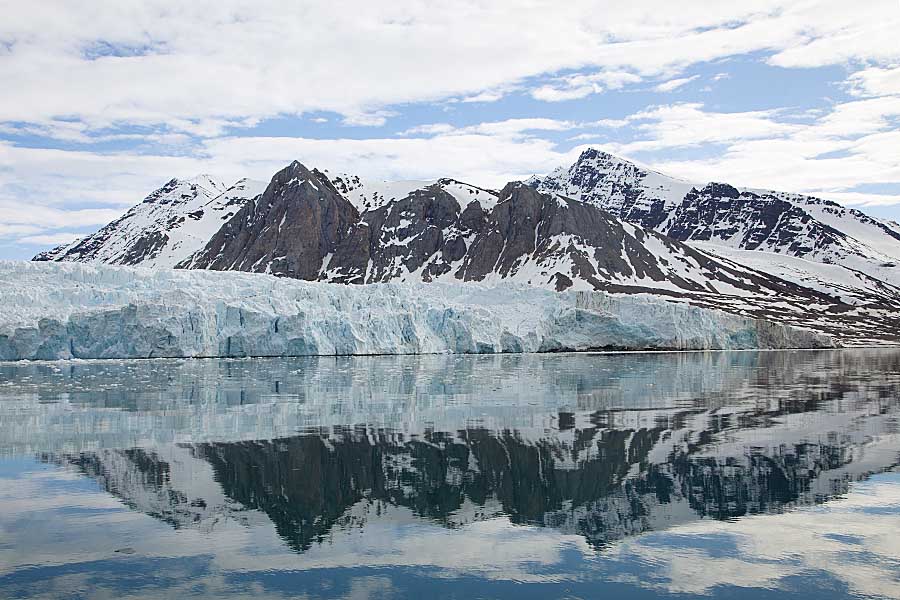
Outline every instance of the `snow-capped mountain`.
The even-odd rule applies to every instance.
[[[839,265],[900,286],[900,228],[894,223],[873,218],[857,210],[845,208],[833,202],[806,195],[751,189],[739,189],[724,183],[695,184],[671,177],[601,151],[588,148],[572,166],[558,168],[547,177],[534,177],[528,182],[540,191],[559,194],[598,206],[627,221],[653,229],[675,239],[687,242],[707,242],[712,245],[735,249],[758,250],[802,258],[814,262]]]
[[[599,290],[617,293],[652,293],[699,306],[806,327],[832,335],[848,344],[895,340],[898,323],[893,315],[900,309],[900,297],[891,285],[867,276],[850,286],[846,277],[831,285],[821,272],[812,284],[801,277],[786,277],[784,268],[775,274],[697,248],[624,221],[591,204],[544,193],[519,181],[504,186],[490,210],[464,195],[465,205],[439,182],[360,214],[324,173],[295,162],[277,174],[263,194],[248,204],[217,233],[206,247],[178,265],[182,268],[249,271],[316,281],[361,284],[393,282],[514,282],[555,290]],[[826,266],[808,262],[820,271]]]
[[[497,196],[485,194],[494,204],[485,209],[477,195],[463,196],[464,204],[440,182],[360,214],[324,173],[295,162],[277,174],[263,194],[240,210],[197,254],[182,263],[180,267],[259,272],[305,279],[353,283],[442,280],[491,282],[507,280],[556,289],[657,291],[747,295],[763,291],[784,296],[806,296],[803,289],[738,265],[724,262],[663,235],[622,221],[592,205],[542,193],[522,183],[509,183]]]
[[[206,175],[200,175],[189,179],[172,179],[122,216],[95,233],[72,243],[60,246],[35,257],[36,261],[66,261],[159,267],[172,267],[201,248],[248,200],[261,193],[264,183],[243,179],[228,187]]]

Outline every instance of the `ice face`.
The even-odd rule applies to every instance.
[[[557,292],[512,284],[492,287],[466,283],[341,285],[307,282],[251,273],[138,269],[68,263],[0,262],[0,305],[7,307],[0,316],[0,359],[134,358],[533,352],[602,349],[718,349],[820,347],[833,345],[827,336],[773,323],[670,302],[649,295],[615,296],[598,292]]]

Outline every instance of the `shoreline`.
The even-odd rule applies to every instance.
[[[730,349],[647,349],[631,350],[625,349],[546,352],[454,353],[394,353],[348,354],[269,355],[236,357],[232,356],[139,357],[111,358],[84,358],[0,360],[0,367],[13,366],[53,366],[60,365],[103,364],[121,362],[145,362],[210,361],[243,362],[285,359],[357,359],[397,357],[456,357],[463,358],[536,356],[594,356],[729,353],[740,353],[763,352],[771,353],[806,352],[836,352],[870,350],[900,350],[900,344],[894,345],[872,345],[825,348],[752,348]]]

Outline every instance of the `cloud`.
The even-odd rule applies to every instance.
[[[405,137],[354,139],[321,139],[278,137],[231,137],[209,140],[204,144],[210,165],[224,165],[231,169],[243,168],[246,175],[258,179],[268,179],[277,170],[295,158],[309,166],[336,172],[350,172],[366,177],[389,180],[402,179],[432,179],[440,177],[454,177],[489,187],[499,187],[509,181],[523,179],[535,173],[544,173],[561,164],[573,162],[578,151],[560,152],[553,142],[534,136],[515,135],[515,127],[507,125],[508,129],[498,126],[495,132],[455,132],[425,137]]]
[[[607,89],[612,90],[618,89],[628,84],[639,82],[641,77],[633,73],[622,71],[602,71],[594,74],[579,74],[555,79],[550,83],[543,85],[532,90],[531,94],[533,98],[548,102],[555,102],[578,99],[593,94],[600,93]]]
[[[627,119],[641,134],[636,141],[617,145],[617,151],[626,154],[677,148],[684,148],[785,135],[798,130],[800,125],[775,120],[776,111],[754,111],[727,113],[706,112],[702,103],[681,103],[658,106],[630,115]]]
[[[900,95],[900,65],[886,68],[872,67],[853,73],[848,79],[851,90],[855,95],[866,96]]]
[[[831,192],[827,195],[831,199],[847,206],[868,207],[876,207],[900,205],[900,192],[894,195],[884,194],[871,194],[856,192]]]
[[[423,124],[403,131],[399,135],[460,135],[477,134],[510,137],[520,136],[529,132],[544,131],[562,131],[595,125],[592,123],[581,124],[575,122],[544,118],[521,118],[499,121],[488,122],[462,127],[456,127],[446,123]]]
[[[342,121],[342,124],[347,126],[370,127],[379,127],[384,125],[388,118],[398,115],[395,111],[377,110],[379,111],[351,113],[345,116]]]
[[[486,103],[498,101],[504,97],[504,93],[497,91],[486,91],[474,95],[468,96],[462,99],[461,102],[468,103],[473,103],[482,102]]]
[[[677,71],[693,64],[751,52],[773,52],[773,65],[802,66],[896,59],[897,2],[870,2],[864,12],[849,3],[830,0],[805,3],[769,0],[741,3],[608,1],[604,6],[605,19],[598,19],[596,2],[574,0],[562,8],[555,2],[536,0],[526,9],[467,0],[450,5],[422,0],[401,0],[387,5],[356,0],[334,4],[278,1],[200,0],[186,4],[158,1],[79,5],[60,0],[39,3],[18,3],[5,11],[0,33],[4,53],[0,71],[5,88],[0,100],[0,122],[56,123],[76,120],[92,130],[124,125],[154,125],[203,137],[271,117],[317,111],[338,112],[354,124],[370,114],[369,123],[382,123],[377,111],[396,105],[458,97],[481,102],[496,99],[500,90],[568,70],[581,72],[537,84],[531,95],[548,102],[576,98]]]
[[[67,227],[79,227],[105,224],[119,216],[121,211],[113,209],[96,209],[64,210],[41,206],[23,206],[0,201],[0,219],[4,224],[7,232],[21,232],[34,231],[38,228],[45,229],[53,229]],[[15,226],[25,226],[17,230]]]
[[[896,41],[896,33],[900,28],[900,8],[895,0],[873,0],[866,3],[866,11],[847,3],[834,0],[809,3],[794,10],[788,10],[783,18],[794,20],[798,35],[794,42],[786,46],[769,59],[770,64],[783,67],[814,67],[855,62],[895,62],[900,59],[900,46]],[[802,30],[799,26],[803,18],[809,19]]]
[[[58,232],[60,233],[32,235],[20,238],[17,241],[22,244],[37,245],[44,245],[53,246],[70,243],[84,236],[82,233],[66,232]]]
[[[674,91],[695,80],[700,76],[697,75],[688,77],[668,80],[655,86],[654,90],[658,92],[666,93]]]

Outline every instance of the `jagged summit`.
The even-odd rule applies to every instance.
[[[200,251],[180,263],[180,267],[261,272],[302,279],[315,279],[321,268],[323,259],[335,250],[337,244],[347,236],[351,228],[359,219],[359,212],[334,186],[327,175],[316,169],[310,170],[297,160],[275,174],[263,193],[242,207],[209,241]]]

